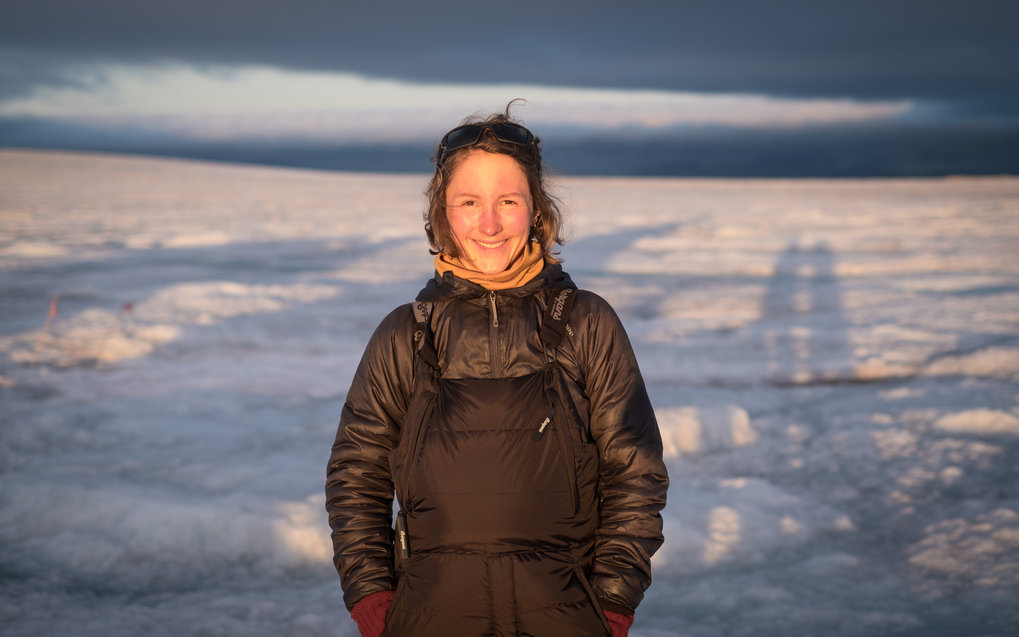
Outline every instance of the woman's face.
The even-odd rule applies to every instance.
[[[446,192],[447,216],[463,265],[486,274],[495,274],[505,271],[526,246],[535,216],[532,212],[532,202],[526,176],[519,164],[508,155],[487,152],[479,149],[470,151],[455,169]]]

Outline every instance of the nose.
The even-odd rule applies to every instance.
[[[494,205],[484,206],[481,213],[478,226],[478,230],[483,234],[487,236],[493,236],[498,234],[502,229],[501,221],[498,213]]]

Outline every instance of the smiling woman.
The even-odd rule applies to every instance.
[[[523,253],[537,215],[533,210],[526,177],[516,161],[506,155],[490,153],[482,150],[472,150],[461,162],[447,189],[446,198],[447,220],[455,241],[456,251],[466,266],[481,273],[491,275],[506,271]]]
[[[427,192],[426,230],[435,255],[436,274],[414,301],[391,312],[372,336],[347,395],[327,471],[326,494],[336,564],[347,604],[364,637],[487,635],[625,636],[651,579],[650,559],[663,542],[661,516],[668,484],[658,426],[630,344],[616,315],[603,299],[575,287],[553,253],[562,223],[556,200],[547,193],[538,138],[509,117],[508,112],[466,123],[444,135],[435,156],[436,169]],[[394,491],[399,503],[395,534],[391,526]]]
[[[488,286],[513,287],[535,274],[521,267],[523,261],[529,267],[540,266],[542,261],[554,264],[559,262],[554,253],[554,245],[562,243],[562,217],[557,200],[550,193],[542,165],[538,139],[527,129],[509,120],[508,115],[496,115],[486,121],[464,124],[443,136],[435,157],[436,170],[427,190],[429,206],[425,214],[425,228],[432,248],[437,253],[436,268],[439,273],[460,267],[465,277],[487,275]]]

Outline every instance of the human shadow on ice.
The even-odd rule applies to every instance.
[[[760,302],[757,320],[744,327],[706,330],[686,338],[695,353],[719,348],[704,370],[719,375],[696,384],[693,397],[677,384],[675,395],[656,402],[666,455],[676,479],[669,498],[682,500],[681,513],[666,512],[667,544],[657,564],[665,573],[707,573],[728,565],[767,563],[770,555],[808,545],[822,535],[854,532],[853,520],[837,507],[792,488],[772,474],[784,458],[772,431],[762,431],[750,413],[781,404],[785,387],[818,385],[852,380],[853,361],[849,341],[849,322],[844,314],[833,252],[825,242],[809,245],[793,240],[777,258]],[[682,347],[671,354],[683,357]],[[683,282],[677,281],[672,286],[681,290]]]
[[[804,246],[800,241],[792,241],[777,259],[760,306],[760,319],[750,327],[753,341],[766,357],[765,380],[773,385],[842,382],[857,380],[849,334],[850,325],[843,310],[840,286],[836,271],[835,256],[826,241]]]
[[[845,312],[835,259],[828,245],[793,242],[780,254],[760,304],[760,318],[724,342],[737,345],[758,380],[742,387],[742,395],[765,396],[744,430],[732,427],[743,420],[688,406],[661,410],[660,417],[673,480],[666,518],[666,542],[655,566],[667,582],[650,592],[665,607],[677,609],[668,619],[683,623],[698,612],[717,613],[719,603],[696,595],[738,590],[741,578],[751,578],[790,611],[810,607],[822,621],[841,626],[855,603],[873,608],[874,634],[1009,634],[1017,618],[1013,597],[1019,578],[1019,510],[1016,497],[1019,420],[1013,376],[1002,375],[1002,367],[958,366],[957,378],[893,375],[853,360],[850,320]],[[716,396],[733,388],[709,385],[701,390]],[[734,603],[753,600],[753,593],[730,593]],[[713,633],[753,634],[736,628]]]

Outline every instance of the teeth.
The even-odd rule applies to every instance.
[[[493,248],[498,247],[505,243],[506,240],[493,243],[487,243],[480,241],[475,242],[483,247],[488,248]]]

